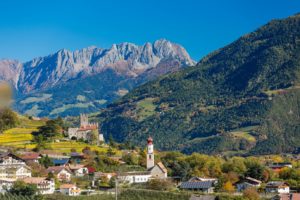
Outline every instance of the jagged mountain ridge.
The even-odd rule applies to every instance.
[[[48,56],[36,58],[28,62],[22,64],[16,61],[5,60],[0,62],[1,71],[7,72],[8,70],[9,76],[5,77],[0,75],[0,79],[13,80],[14,87],[21,93],[26,93],[37,90],[46,89],[66,81],[78,78],[97,74],[107,69],[112,69],[119,74],[131,77],[136,77],[148,70],[155,67],[166,59],[171,58],[180,62],[182,66],[194,65],[194,61],[190,57],[184,48],[178,45],[164,39],[155,41],[153,44],[150,43],[140,46],[130,43],[113,44],[110,49],[106,49],[94,47],[90,47],[79,50],[73,52],[63,49],[55,53]],[[16,65],[18,65],[17,71],[16,69]]]
[[[53,54],[43,57],[39,57],[27,62],[23,63],[13,60],[4,60],[0,61],[0,80],[7,81],[12,84],[16,92],[16,97],[15,108],[22,113],[30,115],[48,116],[52,117],[60,115],[76,115],[82,112],[95,112],[109,103],[123,95],[130,90],[139,85],[155,78],[161,75],[177,71],[182,67],[194,65],[195,63],[183,47],[164,39],[160,39],[152,43],[147,43],[141,46],[126,42],[119,44],[113,44],[111,48],[107,49],[94,47],[90,47],[74,51],[70,51],[63,49]]]

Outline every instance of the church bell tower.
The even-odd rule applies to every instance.
[[[154,167],[155,163],[154,165],[154,153],[153,144],[153,140],[150,136],[147,140],[147,168],[148,170]]]

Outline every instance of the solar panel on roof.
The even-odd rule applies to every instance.
[[[185,189],[207,189],[212,187],[213,185],[213,181],[202,181],[200,182],[183,182],[180,186],[180,188]]]

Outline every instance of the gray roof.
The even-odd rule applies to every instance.
[[[214,181],[202,181],[198,182],[182,182],[180,186],[181,189],[207,189],[213,187],[214,183]]]

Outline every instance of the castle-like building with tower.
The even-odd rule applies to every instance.
[[[104,142],[104,139],[103,134],[99,133],[99,124],[97,123],[89,123],[88,116],[85,114],[81,114],[80,117],[80,127],[76,128],[69,128],[68,131],[68,135],[69,139],[77,139],[75,140],[81,139],[91,142],[96,141],[97,143]]]

